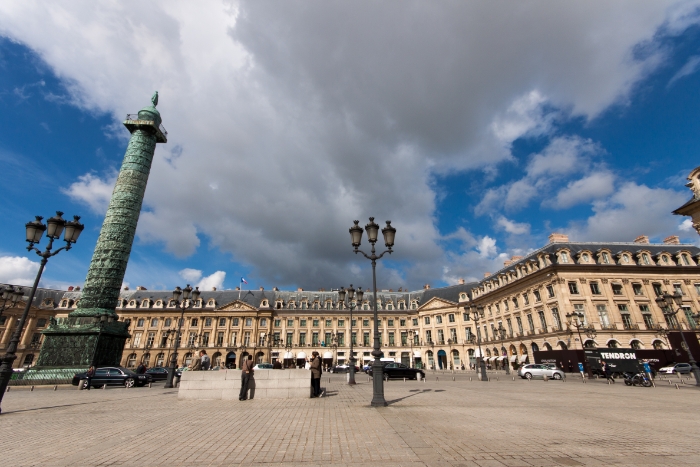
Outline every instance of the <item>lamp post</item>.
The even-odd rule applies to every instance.
[[[365,258],[371,260],[373,277],[373,290],[374,298],[373,302],[374,320],[374,347],[372,354],[375,358],[372,365],[373,377],[373,397],[371,402],[371,406],[378,407],[386,406],[387,403],[384,397],[383,376],[383,370],[380,359],[382,353],[380,349],[380,343],[378,331],[377,298],[376,273],[376,261],[381,258],[387,253],[391,254],[394,243],[396,229],[392,227],[390,221],[386,221],[386,227],[382,229],[385,245],[388,248],[377,257],[375,247],[378,237],[379,227],[374,221],[374,217],[369,217],[370,223],[365,226],[365,230],[369,241],[371,245],[371,256],[358,249],[361,243],[363,230],[359,225],[359,221],[355,220],[353,226],[349,229],[352,244],[355,254],[362,253]]]
[[[479,357],[477,361],[479,368],[481,381],[488,381],[485,364],[481,347],[481,332],[479,326],[479,321],[484,315],[484,307],[480,305],[476,307],[470,305],[463,307],[467,313],[471,313],[472,319],[474,320],[476,329],[478,349],[479,349]]]
[[[181,309],[181,315],[178,321],[178,326],[174,341],[174,346],[167,378],[164,388],[173,388],[173,379],[175,375],[178,355],[177,353],[178,347],[181,341],[181,330],[184,319],[185,310],[192,307],[194,303],[198,300],[201,293],[196,286],[194,291],[188,283],[185,289],[181,289],[178,285],[172,293],[173,298],[172,299],[176,307],[177,308]],[[179,299],[182,295],[182,300]]]
[[[415,337],[417,335],[417,331],[416,331],[412,329],[408,331],[408,335],[410,340],[410,344],[411,360],[410,359],[411,364],[411,368],[415,368],[415,363],[414,354],[412,349]]]
[[[583,319],[584,319],[584,314],[581,312],[566,313],[567,322],[569,326],[574,326],[577,330],[579,337],[579,339],[582,350],[584,349],[581,333],[582,330],[591,339],[595,338],[596,334],[596,330],[591,326],[585,326]]]
[[[673,294],[663,292],[657,297],[655,301],[662,311],[664,315],[669,321],[676,320],[675,316],[682,310],[683,295],[677,291]],[[697,364],[687,343],[682,327],[680,330],[684,348],[688,354],[689,362],[691,366],[691,371],[696,381],[696,386],[700,386],[700,369]],[[700,319],[700,313],[691,315],[694,320]],[[677,307],[674,312],[674,303]]]
[[[355,360],[353,350],[354,350],[353,343],[353,311],[356,306],[356,302],[362,303],[364,292],[359,286],[356,292],[352,285],[346,290],[342,286],[338,292],[338,301],[344,304],[347,296],[350,312],[350,352],[349,365],[350,363],[348,385],[356,385],[355,376]],[[355,293],[357,298],[357,302],[355,300]]]
[[[32,288],[27,299],[23,313],[12,336],[6,352],[0,359],[0,403],[12,376],[12,364],[17,357],[16,352],[25,323],[43,271],[49,259],[63,250],[67,251],[72,248],[72,244],[76,243],[85,226],[79,222],[80,216],[74,216],[74,221],[66,221],[62,218],[63,212],[57,211],[55,216],[49,219],[46,225],[41,222],[43,218],[37,215],[35,220],[26,224],[26,240],[29,244],[27,250],[36,252],[42,259]],[[49,240],[46,248],[43,252],[33,246],[40,242],[45,231]],[[59,239],[63,232],[66,245],[52,252],[53,242]]]
[[[506,330],[500,322],[497,330],[500,336],[501,340],[505,340],[506,336]],[[506,353],[504,365],[506,375],[510,375],[510,362],[508,361],[508,357]]]
[[[0,289],[0,300],[2,300],[2,305],[0,305],[0,316],[2,316],[2,312],[8,309],[15,307],[16,305],[23,296],[24,293],[22,288],[18,287],[14,287],[10,286],[2,289]]]

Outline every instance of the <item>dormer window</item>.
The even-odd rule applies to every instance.
[[[135,307],[136,306],[136,302],[135,300],[131,300],[129,303],[130,308],[131,307]]]
[[[589,257],[588,253],[583,253],[582,256],[582,261],[587,263],[588,261],[589,263]]]
[[[668,264],[669,263],[669,259],[667,255],[662,255],[661,257],[662,261],[664,264]]]
[[[562,263],[567,263],[569,262],[568,253],[564,251],[563,250],[560,254],[560,258]]]
[[[682,262],[683,260],[683,265],[688,266],[690,266],[690,262],[687,254],[683,253],[681,255]]]
[[[163,302],[161,300],[157,300],[155,306],[157,307],[161,307],[163,306]]]
[[[607,252],[603,252],[602,255],[602,260],[603,264],[609,264],[610,262],[610,258],[608,253]]]
[[[629,263],[629,256],[625,254],[622,255],[622,260],[625,264]]]
[[[267,300],[263,300],[261,304],[261,307],[268,307],[268,302]]]
[[[650,263],[649,255],[647,253],[643,253],[642,256],[642,261],[644,265],[649,265]]]
[[[144,308],[149,308],[150,303],[148,299],[144,299],[142,302],[141,307]]]

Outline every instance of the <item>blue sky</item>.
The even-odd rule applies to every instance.
[[[645,234],[658,241],[671,234],[697,244],[697,234],[670,212],[691,197],[684,178],[699,163],[700,13],[695,2],[568,2],[549,9],[546,2],[523,2],[523,11],[514,11],[508,2],[423,4],[369,3],[357,10],[335,1],[313,9],[300,2],[216,2],[200,9],[183,2],[155,2],[130,8],[116,2],[99,9],[90,2],[57,3],[46,9],[33,3],[0,5],[0,159],[3,169],[0,210],[0,282],[30,283],[39,260],[24,249],[24,224],[36,215],[51,216],[55,210],[81,215],[87,228],[75,249],[51,259],[42,284],[57,287],[82,284],[128,138],[122,117],[148,104],[156,88],[169,142],[158,147],[125,283],[166,290],[185,283],[232,288],[245,276],[250,287],[313,288],[372,284],[368,261],[352,254],[347,230],[355,219],[391,219],[397,230],[395,254],[380,263],[378,280],[381,288],[436,286],[477,278],[500,267],[505,259],[542,246],[553,231],[568,233],[573,241],[628,241]]]

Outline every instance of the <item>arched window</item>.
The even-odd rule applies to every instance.
[[[155,363],[157,367],[162,367],[164,363],[164,353],[158,353],[156,357],[156,361]]]
[[[631,348],[637,350],[641,350],[642,348],[641,342],[638,340],[633,340],[630,344]]]
[[[611,340],[607,343],[607,347],[610,348],[619,348],[620,346],[618,341],[614,340]]]
[[[129,355],[127,359],[127,368],[133,368],[136,366],[136,362],[137,356],[135,353],[133,353]]]
[[[141,360],[144,365],[149,366],[150,364],[150,353],[147,353],[142,356],[142,360]]]
[[[590,339],[588,339],[583,343],[584,348],[589,348],[594,349],[592,348],[597,348],[597,346],[594,340]]]
[[[191,364],[192,360],[192,353],[186,353],[184,357],[184,362],[183,362],[185,366],[189,366]]]
[[[25,358],[23,364],[24,367],[29,367],[33,363],[34,355],[35,354],[29,354],[25,356]]]

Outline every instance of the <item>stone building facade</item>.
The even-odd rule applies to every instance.
[[[379,326],[384,357],[413,366],[460,369],[473,363],[481,348],[491,367],[532,361],[532,351],[552,349],[579,349],[592,346],[605,347],[668,348],[663,329],[698,329],[690,316],[700,310],[700,248],[679,244],[677,237],[668,237],[663,244],[650,244],[645,236],[628,243],[571,243],[565,235],[553,234],[548,244],[524,257],[512,257],[499,272],[487,273],[481,281],[415,291],[378,291]],[[370,361],[373,338],[372,293],[366,293],[362,303],[355,303],[351,326],[349,305],[338,302],[337,291],[283,291],[253,290],[202,291],[200,299],[184,312],[178,365],[187,365],[196,350],[205,349],[215,365],[240,367],[241,359],[250,353],[258,363],[279,360],[287,366],[302,365],[311,352],[317,349],[327,365],[348,362],[350,355],[349,342],[353,338],[355,357],[359,364]],[[174,305],[170,291],[122,290],[116,310],[121,321],[129,320],[129,337],[122,356],[122,366],[135,367],[140,361],[150,366],[167,365],[173,348],[173,336],[182,312]],[[16,366],[31,365],[30,354],[37,355],[41,329],[52,316],[63,317],[78,306],[81,292],[41,290],[36,297],[33,318],[24,334]],[[661,290],[682,292],[687,313],[676,321],[668,321],[653,300]],[[20,303],[16,309],[6,310],[0,320],[1,347],[7,346],[12,328],[24,305]],[[581,334],[567,316],[575,312],[583,314],[583,325],[590,330]],[[466,307],[483,307],[483,317],[476,324]]]

